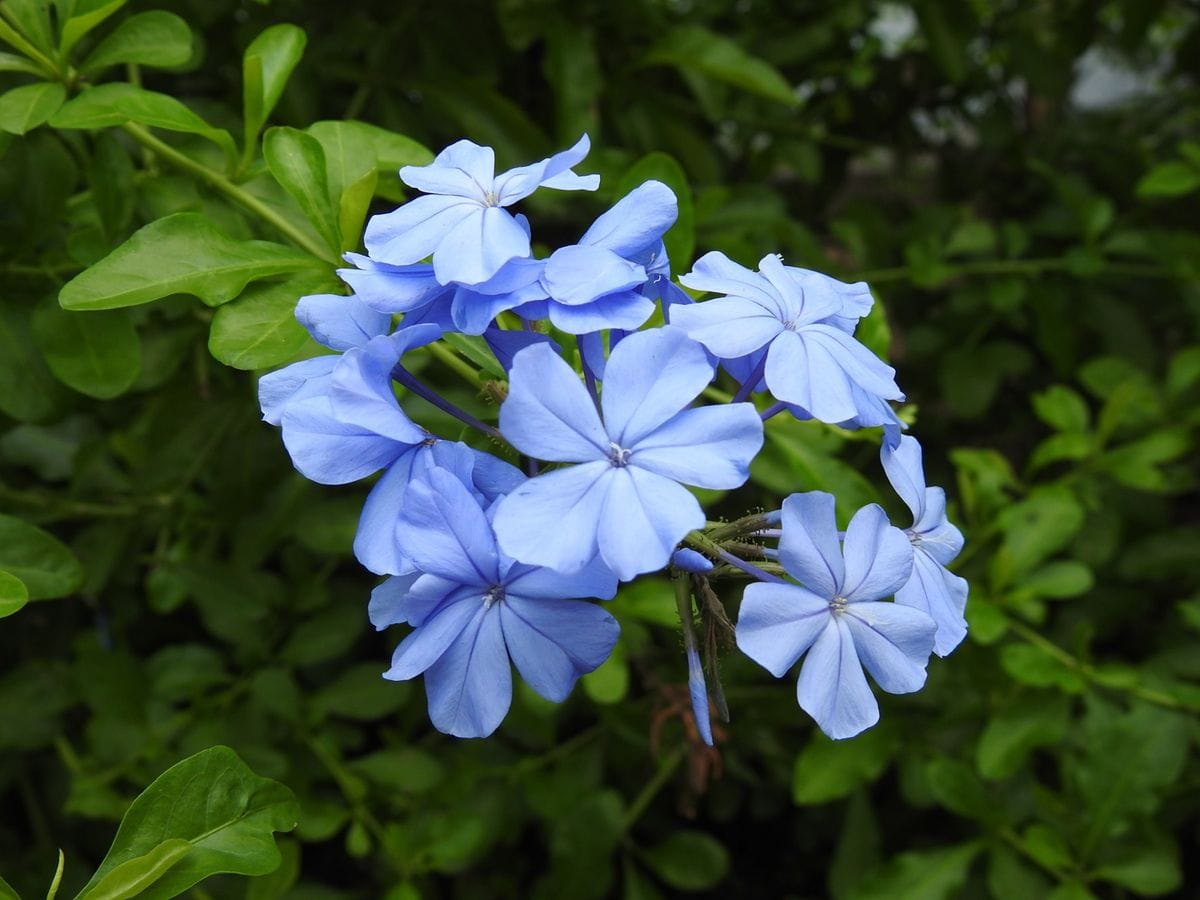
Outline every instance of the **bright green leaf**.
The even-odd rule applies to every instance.
[[[46,73],[34,63],[22,56],[6,52],[0,52],[0,72],[21,72],[43,77]]]
[[[679,210],[678,218],[663,237],[673,272],[682,272],[690,268],[695,242],[695,220],[691,188],[686,174],[678,162],[668,154],[656,151],[641,157],[622,177],[617,188],[617,197],[623,197],[645,181],[656,180],[666,184],[676,196]]]
[[[0,96],[0,130],[14,134],[23,134],[47,121],[62,105],[66,97],[66,89],[59,83],[42,82],[12,89]]]
[[[797,105],[797,99],[788,81],[775,67],[748,52],[737,43],[698,25],[680,25],[672,29],[663,40],[650,50],[644,59],[644,63],[672,65],[686,72],[694,72],[788,105]]]
[[[21,900],[20,895],[10,886],[6,880],[0,877],[0,900]]]
[[[1086,687],[1086,681],[1082,675],[1057,657],[1037,647],[1022,643],[1002,646],[1000,656],[1001,664],[1011,677],[1020,683],[1036,687],[1057,687],[1067,693],[1081,693]]]
[[[171,96],[143,89],[131,84],[113,82],[90,88],[65,104],[49,119],[52,126],[65,129],[96,129],[119,126],[131,122],[172,131],[199,135],[219,145],[229,159],[236,155],[231,136],[225,130],[213,127],[182,103]]]
[[[1058,599],[1079,596],[1089,591],[1093,585],[1094,579],[1091,569],[1085,564],[1075,560],[1058,560],[1043,566],[1028,575],[1021,581],[1020,588],[1037,596],[1054,598]]]
[[[266,283],[252,287],[236,300],[217,309],[211,324],[208,346],[214,358],[231,367],[250,370],[268,368],[291,360],[311,342],[309,334],[294,317],[297,301],[304,295],[336,291],[339,284],[327,275],[318,273],[273,283]]]
[[[796,759],[792,782],[793,801],[802,805],[820,804],[849,795],[861,785],[872,782],[882,774],[898,747],[894,734],[884,726],[877,726],[850,740],[834,741],[816,732]]]
[[[177,838],[170,838],[159,843],[146,853],[127,860],[109,870],[105,876],[91,888],[80,894],[78,900],[125,900],[138,896],[165,875],[167,871],[190,853],[193,846],[191,841]]]
[[[9,616],[23,608],[29,599],[28,591],[23,582],[17,576],[5,571],[0,571],[0,619]]]
[[[127,0],[78,0],[73,5],[71,15],[63,25],[62,29],[59,49],[62,54],[67,54],[79,40],[124,6]]]
[[[1149,171],[1137,184],[1136,191],[1139,197],[1175,197],[1191,193],[1200,187],[1200,168],[1181,161],[1170,161],[1158,165]]]
[[[31,43],[44,53],[51,54],[54,48],[53,30],[49,14],[49,4],[44,0],[4,0],[2,5],[5,16]]]
[[[64,308],[90,310],[120,308],[146,303],[177,293],[192,294],[213,307],[235,299],[251,280],[314,268],[318,261],[304,252],[271,242],[234,240],[219,232],[207,217],[185,211],[154,221],[134,234],[123,245],[64,285],[58,300]]]
[[[307,39],[304,31],[295,25],[282,23],[267,28],[256,37],[246,49],[243,58],[243,91],[246,146],[251,146],[280,98],[291,74],[303,54]]]
[[[142,360],[139,336],[128,314],[124,311],[68,312],[56,306],[42,306],[34,314],[32,324],[36,343],[51,370],[60,381],[79,392],[98,399],[112,399],[130,388],[140,373]]]
[[[659,844],[642,852],[641,857],[657,876],[672,887],[686,891],[699,891],[711,889],[727,875],[730,862],[728,852],[724,846],[708,834],[689,830],[681,830],[673,833]]]
[[[71,551],[56,538],[43,530],[18,518],[0,514],[0,569],[20,579],[27,589],[30,600],[50,599],[69,595],[78,588],[83,576],[80,564]]]
[[[1054,385],[1043,391],[1034,395],[1032,399],[1034,412],[1044,422],[1057,430],[1065,432],[1083,432],[1088,429],[1090,422],[1090,411],[1084,399],[1075,391],[1063,385]]]
[[[175,67],[188,62],[193,52],[191,31],[186,22],[178,16],[162,10],[154,10],[134,15],[123,21],[103,39],[80,66],[83,71],[94,73],[109,66],[120,64],[132,64],[156,67]]]
[[[278,127],[267,130],[263,142],[263,154],[273,177],[292,197],[335,254],[341,250],[341,238],[339,230],[339,218],[330,199],[324,154],[321,143],[314,137],[292,128]]]
[[[151,852],[163,841],[177,839],[190,843],[192,850],[138,897],[142,900],[166,900],[179,895],[206,877],[219,873],[263,875],[281,863],[272,832],[293,830],[300,810],[291,791],[280,783],[255,775],[230,748],[218,745],[191,756],[164,772],[131,804],[120,825],[114,843],[84,891],[84,896],[120,865]]]
[[[608,659],[595,670],[584,675],[581,680],[584,691],[595,702],[608,705],[620,702],[627,696],[630,678],[629,667],[624,642],[618,641]]]
[[[319,142],[323,151],[329,200],[338,211],[338,228],[342,238],[341,250],[354,249],[359,245],[366,213],[373,195],[378,176],[377,171],[378,158],[373,143],[362,128],[356,127],[361,123],[338,121],[321,121],[310,126],[307,132]]]

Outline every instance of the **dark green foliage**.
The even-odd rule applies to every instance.
[[[3,0],[0,20],[0,617],[0,897],[44,895],[64,849],[61,898],[105,884],[112,896],[270,898],[572,897],[1115,898],[1196,893],[1200,776],[1195,751],[1200,694],[1200,524],[1195,515],[1200,333],[1196,60],[1200,58],[1200,15],[1184,0],[881,2],[511,0],[439,3],[182,0],[166,11],[120,0]],[[290,313],[299,294],[328,291],[341,250],[359,249],[364,218],[405,198],[395,170],[462,136],[495,146],[501,167],[534,160],[589,131],[599,196],[539,194],[528,202],[550,242],[574,241],[599,210],[647,176],[672,184],[687,211],[666,239],[675,257],[719,248],[751,267],[764,254],[872,284],[879,303],[859,333],[897,367],[933,484],[945,485],[968,544],[955,569],[971,581],[970,636],[914,696],[884,697],[882,725],[847,743],[828,742],[796,706],[794,688],[728,652],[721,673],[732,715],[711,752],[696,741],[670,584],[642,579],[610,605],[624,628],[615,655],[559,708],[519,688],[508,720],[490,741],[454,741],[430,729],[421,686],[380,680],[397,634],[375,635],[365,617],[371,580],[349,554],[364,487],[320,488],[293,473],[276,433],[258,420],[252,373],[316,352]],[[800,490],[835,490],[843,517],[866,501],[888,503],[873,437],[775,417],[753,472],[753,504]],[[1082,82],[1098,61],[1154,79],[1153,88],[1090,107]],[[428,372],[465,409],[494,413],[495,394]],[[224,822],[243,860],[213,859],[199,835]],[[478,341],[453,341],[463,366],[490,366]],[[172,791],[170,816],[159,805],[164,783],[193,776],[203,791]],[[134,838],[134,825],[166,816],[171,825]],[[232,800],[264,799],[253,815]]]

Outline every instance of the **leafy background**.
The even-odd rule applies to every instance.
[[[1188,894],[1199,886],[1200,772],[1194,753],[1200,697],[1200,551],[1195,454],[1200,379],[1197,94],[1200,9],[1185,0],[922,0],[916,3],[741,0],[257,3],[4,0],[0,61],[0,511],[0,783],[0,894],[41,895],[63,849],[62,895],[80,890],[100,865],[131,800],[177,761],[271,802],[268,820],[239,819],[251,864],[208,863],[199,825],[152,847],[129,844],[151,896],[262,898],[572,897],[1103,898]],[[316,351],[289,315],[297,295],[327,289],[337,250],[357,246],[363,216],[403,199],[394,170],[463,135],[495,147],[502,166],[538,158],[589,131],[600,195],[533,197],[528,210],[548,245],[571,241],[605,204],[647,176],[668,181],[682,196],[672,258],[719,248],[747,265],[777,249],[789,263],[871,281],[879,303],[865,334],[898,368],[933,483],[945,485],[969,543],[957,570],[971,581],[970,637],[915,696],[882,697],[883,724],[850,742],[828,742],[796,707],[792,688],[730,652],[722,671],[733,718],[707,752],[687,717],[681,647],[668,585],[643,579],[612,603],[624,630],[615,658],[557,708],[522,689],[496,738],[460,743],[430,730],[420,686],[379,679],[397,636],[372,633],[364,615],[372,582],[348,554],[363,487],[315,487],[292,472],[275,431],[257,421],[254,372]],[[876,498],[901,515],[882,485],[875,440],[774,418],[750,491],[717,509],[731,516],[796,490],[835,490],[844,512]],[[433,373],[462,404],[487,414],[487,395]],[[153,789],[127,822],[157,816]]]

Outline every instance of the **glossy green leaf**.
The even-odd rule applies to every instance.
[[[29,599],[28,591],[23,582],[16,576],[8,572],[0,570],[0,618],[4,618],[16,612],[25,606]]]
[[[894,734],[884,726],[877,726],[851,739],[840,741],[831,740],[821,733],[814,733],[809,742],[796,758],[792,781],[792,798],[797,804],[810,805],[825,803],[848,795],[862,785],[872,782],[882,774],[898,747]]]
[[[644,851],[640,857],[657,876],[671,886],[686,891],[700,891],[712,888],[726,876],[730,863],[728,851],[722,844],[709,835],[698,831],[683,830],[674,832],[659,844]]]
[[[243,56],[243,89],[245,140],[247,146],[252,145],[281,96],[291,74],[303,54],[307,39],[303,30],[294,25],[282,23],[267,28],[256,37],[247,48]]]
[[[83,575],[79,562],[71,551],[55,537],[42,529],[12,516],[0,514],[0,569],[19,579],[25,586],[30,600],[51,599],[68,595],[75,591],[81,583]]]
[[[158,67],[171,67],[183,65],[191,58],[193,50],[191,30],[183,19],[176,15],[162,10],[153,10],[134,15],[124,20],[98,44],[81,65],[83,71],[94,73],[113,65],[130,64]]]
[[[67,283],[59,294],[60,305],[69,310],[113,309],[146,303],[177,293],[191,294],[214,307],[236,298],[251,280],[323,267],[313,257],[301,251],[272,242],[233,240],[222,233],[205,216],[184,212],[159,219],[140,229],[117,249]]]
[[[1200,167],[1183,161],[1170,161],[1158,165],[1149,171],[1136,185],[1136,191],[1139,197],[1173,197],[1185,195],[1200,188]]]
[[[15,134],[23,134],[47,121],[62,105],[66,97],[66,91],[62,84],[44,82],[11,89],[0,97],[0,130]]]
[[[214,142],[230,157],[235,155],[232,138],[227,131],[213,127],[182,103],[172,97],[125,83],[107,83],[88,89],[65,104],[49,119],[52,126],[65,129],[96,129],[119,126],[128,122],[174,131],[199,135]]]
[[[272,175],[297,203],[305,215],[335,254],[342,249],[338,215],[331,201],[326,169],[326,162],[321,143],[309,134],[292,128],[278,127],[267,130],[263,142],[263,153]]]
[[[644,182],[650,180],[657,180],[667,185],[677,197],[679,213],[675,223],[663,237],[673,273],[681,273],[690,269],[695,242],[695,219],[691,187],[686,174],[678,162],[668,154],[656,151],[642,157],[622,176],[617,189],[617,196],[622,197]]]
[[[166,840],[187,841],[191,851],[165,871],[149,888],[137,895],[142,900],[163,900],[177,896],[206,877],[220,873],[260,875],[273,871],[281,861],[272,833],[294,829],[299,812],[293,792],[280,783],[258,776],[228,747],[216,746],[191,756],[164,772],[131,804],[123,819],[112,846],[83,892],[85,897],[119,866],[151,853]]]
[[[67,55],[76,43],[125,5],[128,0],[78,0],[73,5],[71,14],[62,27],[60,42],[60,52]]]
[[[158,881],[175,865],[187,856],[193,848],[192,841],[176,838],[169,838],[156,845],[146,853],[127,860],[112,868],[99,882],[79,895],[78,900],[126,900],[140,895]]]
[[[109,399],[120,395],[130,388],[140,373],[142,362],[140,339],[129,315],[123,311],[69,312],[52,305],[45,305],[35,312],[32,323],[36,344],[54,375],[63,383],[79,392],[98,399]]]
[[[54,50],[53,29],[49,13],[49,4],[44,0],[4,0],[2,5],[4,16],[39,50],[48,55]]]
[[[678,25],[648,52],[643,62],[647,64],[665,64],[709,77],[787,105],[796,105],[797,99],[788,81],[775,67],[750,53],[735,41],[717,34],[701,25]]]
[[[310,294],[336,292],[340,283],[326,275],[318,274],[254,286],[233,302],[218,308],[211,324],[208,345],[213,357],[234,368],[252,370],[272,367],[291,360],[307,346],[317,350],[308,333],[295,318],[295,308],[300,297]]]
[[[376,187],[378,159],[374,143],[359,122],[323,121],[310,126],[308,133],[318,141],[323,151],[329,200],[338,211],[337,225],[342,239],[340,250],[348,250],[358,247],[363,230],[365,217]]]

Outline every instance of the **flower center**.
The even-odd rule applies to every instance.
[[[498,195],[494,192],[489,190],[484,193],[483,200],[483,204],[488,207],[500,207]]]
[[[610,442],[610,448],[609,459],[612,466],[617,467],[623,467],[627,466],[632,450],[621,447],[614,442]]]
[[[505,588],[501,585],[494,585],[484,594],[482,599],[485,607],[489,609],[495,604],[505,599]]]
[[[834,613],[839,614],[845,613],[848,601],[844,597],[836,596],[829,602],[830,611]]]

